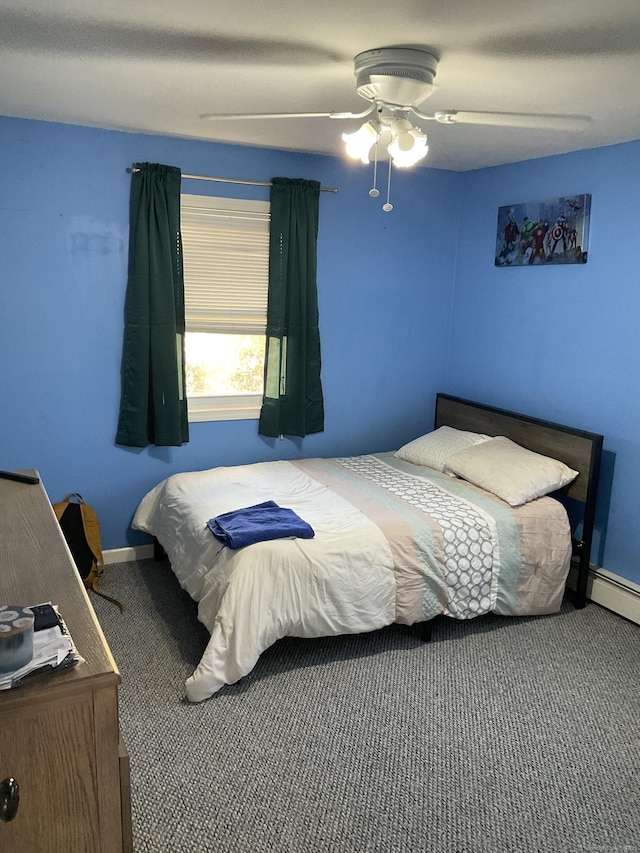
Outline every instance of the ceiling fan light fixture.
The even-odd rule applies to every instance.
[[[393,122],[391,129],[392,140],[388,147],[388,151],[395,166],[401,168],[409,168],[415,165],[427,156],[428,150],[427,137],[420,129],[415,127],[406,119],[398,119]]]
[[[372,147],[375,143],[378,136],[378,124],[370,121],[365,123],[356,131],[352,133],[343,133],[342,138],[346,145],[346,152],[349,157],[359,160],[364,164],[369,164],[369,154]]]

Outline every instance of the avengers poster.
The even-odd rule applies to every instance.
[[[495,265],[499,267],[528,266],[544,266],[562,264],[583,264],[587,262],[588,237],[591,199],[591,194],[565,196],[538,202],[531,202],[500,207],[498,213],[495,259]]]

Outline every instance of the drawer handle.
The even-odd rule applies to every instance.
[[[18,809],[20,796],[19,789],[19,785],[16,779],[12,777],[6,777],[0,784],[0,821],[5,822],[10,822],[15,818]]]

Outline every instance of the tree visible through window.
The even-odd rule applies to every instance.
[[[265,335],[245,335],[187,332],[185,341],[187,394],[191,396],[199,395],[212,396],[240,393],[262,394],[263,382]]]

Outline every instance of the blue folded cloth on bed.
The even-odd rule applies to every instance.
[[[292,537],[308,539],[314,537],[314,531],[311,526],[297,515],[293,510],[279,506],[273,501],[267,501],[256,505],[235,510],[219,515],[207,521],[207,525],[216,539],[234,550],[257,542]]]

